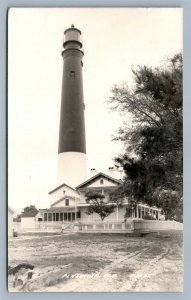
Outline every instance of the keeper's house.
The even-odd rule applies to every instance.
[[[112,191],[116,189],[121,184],[121,180],[116,179],[108,175],[102,173],[98,173],[76,187],[75,189],[66,184],[61,185],[49,192],[51,199],[51,203],[50,208],[40,210],[42,217],[42,222],[62,222],[72,222],[77,221],[82,222],[95,222],[101,220],[98,214],[94,213],[91,216],[86,213],[89,205],[86,201],[86,193],[91,191],[99,193],[105,196],[105,201],[110,202],[109,195]],[[130,213],[128,217],[138,219],[142,219],[146,216],[152,215],[157,221],[161,217],[160,210],[156,207],[149,207],[148,205],[139,203],[135,210]],[[124,198],[121,205],[117,206],[114,212],[104,219],[104,221],[114,221],[123,222],[126,214],[127,209],[128,205],[128,198]]]

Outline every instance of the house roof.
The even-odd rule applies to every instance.
[[[64,207],[51,207],[43,210],[44,213],[49,212],[69,212],[67,211],[71,212],[75,212],[75,206],[64,206],[66,207],[62,206]],[[79,211],[78,207],[76,207],[77,211]]]
[[[21,215],[21,218],[27,218],[34,217],[40,212],[38,210],[36,211],[23,212]]]
[[[75,189],[68,185],[64,183],[64,184],[61,185],[50,191],[49,194],[51,194],[62,187],[65,186],[69,188],[78,193]]]
[[[118,185],[121,184],[121,180],[116,179],[112,177],[101,172],[99,172],[99,173],[92,177],[76,187],[76,189],[79,189],[85,187],[91,183],[95,181],[100,177],[103,177],[110,181],[114,183],[117,183]]]

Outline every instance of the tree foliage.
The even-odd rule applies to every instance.
[[[86,202],[90,204],[88,207],[86,214],[90,215],[94,213],[95,213],[99,215],[102,221],[114,211],[116,206],[112,203],[107,203],[109,202],[105,201],[105,196],[99,193],[93,192],[90,192],[86,193]]]
[[[173,207],[173,201],[169,201],[168,213],[166,208],[165,195],[162,191],[164,190],[168,191],[169,198],[173,200],[176,191],[176,199],[181,204],[177,206],[179,210],[178,216],[180,216],[182,193],[182,178],[183,168],[182,164],[183,156],[183,136],[182,105],[183,100],[182,91],[182,68],[183,60],[181,54],[177,54],[172,58],[168,59],[164,67],[159,68],[155,68],[144,66],[140,66],[133,70],[134,84],[131,88],[127,84],[123,84],[113,87],[108,101],[111,109],[119,112],[127,118],[130,113],[133,121],[132,126],[128,126],[127,122],[119,129],[117,134],[114,139],[122,141],[125,147],[125,152],[117,157],[115,161],[118,166],[122,166],[125,172],[123,191],[124,195],[133,196],[136,201],[143,201],[151,205],[156,205],[162,208],[167,217],[177,218],[175,209]]]
[[[23,212],[38,212],[38,209],[34,206],[36,205],[29,205],[31,206],[26,206],[23,210]]]

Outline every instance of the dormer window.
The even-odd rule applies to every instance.
[[[69,206],[69,199],[67,199],[69,198],[65,199],[65,206]]]

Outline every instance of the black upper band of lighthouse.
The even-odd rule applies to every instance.
[[[63,44],[64,50],[62,54],[64,62],[63,67],[62,92],[61,101],[60,121],[59,142],[58,153],[69,152],[77,152],[86,153],[85,129],[84,106],[83,92],[82,63],[82,59],[84,54],[82,50],[82,43],[80,39],[81,32],[77,29],[72,27],[65,31],[65,40]]]

